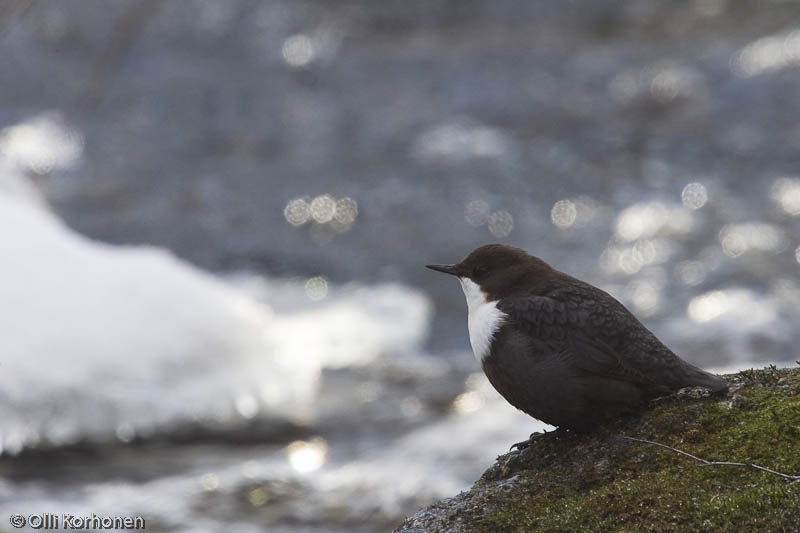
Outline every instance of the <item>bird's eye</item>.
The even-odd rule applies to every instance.
[[[485,276],[489,271],[488,267],[484,265],[479,265],[475,267],[474,266],[473,272],[473,274],[472,272],[474,278],[479,278]]]

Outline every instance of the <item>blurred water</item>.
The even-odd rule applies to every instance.
[[[0,68],[8,74],[0,85],[0,358],[0,513],[141,514],[155,531],[383,531],[424,504],[467,487],[503,450],[542,426],[509,407],[489,388],[468,351],[463,297],[457,284],[422,269],[424,263],[455,262],[479,244],[495,241],[517,245],[617,296],[676,351],[693,362],[716,369],[766,363],[793,364],[800,338],[800,111],[799,8],[791,2],[475,2],[135,2],[89,0],[79,3],[9,1],[0,10]]]

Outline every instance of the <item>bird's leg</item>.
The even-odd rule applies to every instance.
[[[514,450],[515,448],[519,451],[525,450],[533,444],[535,440],[542,437],[546,435],[547,431],[543,431],[539,432],[533,432],[527,440],[515,443],[510,446],[509,452]]]

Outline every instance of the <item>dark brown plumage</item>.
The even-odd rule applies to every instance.
[[[553,425],[582,431],[615,417],[634,411],[646,401],[684,387],[698,386],[721,392],[728,387],[725,381],[682,360],[663,344],[619,302],[604,291],[556,270],[543,261],[517,248],[494,244],[480,247],[456,265],[429,265],[430,268],[458,276],[466,293],[477,284],[488,306],[494,305],[501,318],[489,331],[488,351],[478,353],[479,338],[472,344],[490,382],[507,401],[533,417]],[[478,315],[494,317],[495,310],[486,311],[481,305],[470,306],[470,331],[479,330]]]

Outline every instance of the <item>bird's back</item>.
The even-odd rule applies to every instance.
[[[539,294],[499,299],[498,308],[507,315],[506,322],[496,334],[492,352],[482,365],[493,386],[512,404],[534,417],[554,425],[583,429],[618,415],[635,410],[645,401],[687,386],[700,386],[719,391],[727,387],[725,381],[682,360],[668,348],[618,301],[602,290],[568,276],[554,278],[548,286],[538,288]]]

